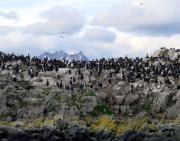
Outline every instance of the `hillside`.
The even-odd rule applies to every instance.
[[[52,60],[43,61],[37,58],[31,59],[25,56],[17,56],[4,54],[0,53],[0,114],[0,133],[5,136],[14,132],[17,133],[17,129],[27,130],[28,134],[32,135],[42,136],[41,133],[46,131],[51,131],[57,140],[61,138],[59,133],[62,129],[66,141],[69,135],[73,141],[76,137],[80,140],[79,134],[73,132],[83,132],[82,135],[85,136],[84,132],[88,132],[90,140],[104,140],[105,138],[115,140],[115,138],[126,140],[124,135],[131,136],[127,132],[133,130],[133,134],[138,138],[143,136],[142,140],[153,137],[162,140],[168,137],[172,137],[178,139],[180,134],[180,54],[179,50],[160,49],[150,57],[133,59],[129,57],[105,60],[104,58],[98,61],[82,62],[72,62]],[[63,128],[64,124],[68,127]],[[99,134],[102,138],[98,139]],[[4,131],[8,134],[4,135]],[[4,138],[1,135],[0,139]]]

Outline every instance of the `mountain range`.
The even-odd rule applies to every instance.
[[[62,50],[58,51],[57,51],[53,53],[46,52],[39,56],[38,58],[42,60],[42,59],[46,58],[51,59],[63,60],[64,59],[70,61],[74,60],[77,61],[89,61],[89,59],[85,56],[83,52],[81,51],[78,53],[73,54],[71,55]]]

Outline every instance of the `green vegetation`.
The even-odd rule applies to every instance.
[[[90,115],[94,116],[92,117],[97,117],[98,115],[96,111],[95,110],[91,112]]]
[[[7,112],[2,114],[1,113],[0,117],[1,121],[3,119],[6,119],[9,115]]]
[[[96,96],[95,92],[92,90],[87,90],[86,95],[89,96]]]
[[[148,113],[152,112],[151,111],[151,104],[147,103],[149,104],[145,104],[144,106],[144,110]]]
[[[42,92],[42,94],[47,95],[49,95],[49,91],[47,90],[46,90]]]
[[[113,112],[110,108],[106,103],[98,103],[97,107],[95,108],[93,112],[89,113],[93,116],[98,116],[98,114],[112,115],[113,115]]]
[[[110,115],[114,114],[113,113],[109,106],[105,103],[101,103],[99,104],[98,104],[96,108],[98,112],[100,112],[104,114]]]
[[[153,100],[151,101],[146,101],[143,108],[145,112],[146,111],[147,113],[151,113],[152,109],[152,106]]]

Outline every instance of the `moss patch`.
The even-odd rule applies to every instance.
[[[107,116],[102,116],[93,123],[91,125],[90,129],[93,131],[100,131],[104,130],[105,131],[109,131],[109,132],[113,130],[114,130],[115,126],[116,126],[115,121],[111,118],[113,117]]]

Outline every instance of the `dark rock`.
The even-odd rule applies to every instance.
[[[49,141],[61,141],[62,140],[59,136],[53,135],[49,138]]]
[[[60,131],[67,129],[67,125],[68,127],[67,123],[63,122],[65,121],[59,120],[56,122],[56,128],[62,130]]]
[[[0,140],[1,140],[8,137],[8,132],[6,131],[1,131],[0,129]]]
[[[56,129],[56,128],[45,126],[47,127],[43,127],[42,130],[42,134],[44,138],[50,138],[54,133]]]
[[[12,141],[30,141],[30,139],[28,135],[26,133],[22,132],[15,135],[11,136],[9,136],[9,140]]]
[[[7,139],[3,139],[0,141],[10,141]]]
[[[94,137],[90,137],[90,139],[88,140],[93,141],[98,141],[98,139]]]
[[[165,126],[160,127],[161,134],[164,136],[169,137],[175,135],[175,129],[171,126],[167,125],[163,125]]]
[[[180,139],[174,137],[170,137],[163,140],[164,141],[180,141]]]
[[[37,133],[33,133],[30,137],[31,141],[44,141],[44,139],[42,135]]]
[[[146,139],[147,135],[143,133],[134,131],[131,131],[127,132],[124,136],[124,141],[143,141],[144,139],[145,137]]]
[[[161,141],[163,139],[159,137],[152,137],[147,140],[149,141]]]
[[[3,127],[0,127],[1,134],[2,132],[5,136],[5,134],[9,135],[13,135],[11,136],[16,135],[20,133],[22,131],[16,128],[5,126],[1,126]]]

